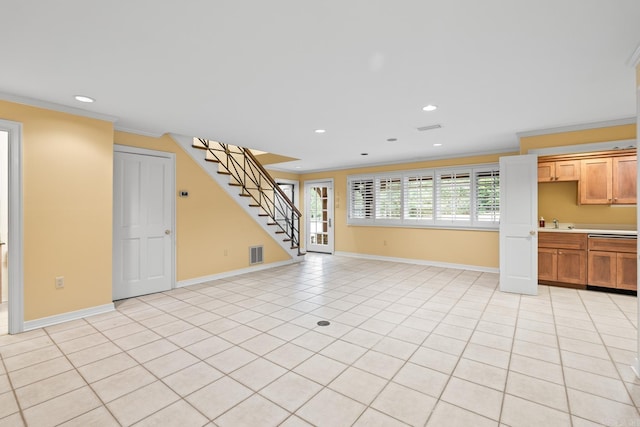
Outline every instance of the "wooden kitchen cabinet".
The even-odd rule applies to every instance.
[[[629,156],[585,159],[581,161],[580,198],[580,204],[599,204],[603,205],[618,204],[637,204],[636,190],[637,186],[637,156]]]
[[[540,232],[538,244],[538,281],[549,282],[556,284],[586,285],[587,281],[587,235],[582,233],[572,233]]]
[[[562,161],[554,161],[538,162],[538,182],[553,182],[576,181],[580,179],[580,160],[566,160]]]
[[[588,285],[637,291],[637,251],[635,239],[612,238],[589,238],[588,273]]]
[[[580,200],[580,204],[599,204],[606,205],[611,204],[613,199],[612,190],[613,174],[611,158],[595,158],[591,159],[581,160]]]
[[[612,195],[614,204],[637,204],[637,156],[625,156],[623,157],[617,157],[613,158],[612,167]]]

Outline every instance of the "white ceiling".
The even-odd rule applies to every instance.
[[[174,133],[207,138],[298,158],[276,167],[297,172],[518,149],[516,132],[632,117],[636,115],[635,71],[629,60],[640,41],[640,0],[326,0],[318,1],[294,0],[161,0],[60,1],[0,0],[0,92],[69,106],[116,117],[116,128],[154,134]],[[72,98],[78,93],[96,98],[95,104],[83,105]],[[443,128],[419,133],[417,127],[440,123]],[[441,107],[433,113],[421,111],[429,102]],[[313,133],[318,128],[327,129],[325,134]]]

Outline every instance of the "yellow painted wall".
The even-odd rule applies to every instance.
[[[554,217],[565,223],[592,224],[636,224],[636,206],[630,206],[579,205],[577,202],[578,198],[578,186],[577,182],[561,182],[557,183],[548,183],[538,184],[538,208],[539,216],[543,216],[549,224]]]
[[[112,280],[112,181],[113,159],[113,125],[108,122],[8,102],[0,101],[0,118],[23,123],[23,188],[24,228],[24,305],[25,321],[110,303]],[[65,276],[65,289],[55,289],[56,276]]]
[[[264,245],[264,264],[287,260],[291,257],[251,218],[247,214],[169,135],[158,138],[147,137],[123,132],[115,132],[115,143],[130,146],[174,153],[176,154],[176,191],[187,190],[190,195],[186,198],[177,197],[176,210],[177,281],[191,279],[249,267],[249,246]]]
[[[577,201],[578,184],[574,181],[564,183],[544,183],[538,184],[538,214],[550,222],[554,218],[558,218],[560,222],[588,224],[636,224],[636,206],[609,206],[579,205]],[[532,149],[575,145],[589,143],[636,139],[636,124],[626,125],[534,136],[521,138],[521,152],[526,153]]]
[[[501,156],[517,154],[517,152],[470,157],[409,163],[307,174],[301,175],[301,181],[334,178],[334,208],[335,251],[379,256],[403,258],[426,261],[459,264],[490,268],[499,268],[499,240],[498,231],[455,230],[451,229],[351,226],[346,225],[347,215],[347,176],[349,175],[439,167],[497,162]]]
[[[523,155],[527,153],[532,149],[536,149],[563,146],[567,146],[591,143],[604,142],[620,140],[635,139],[636,135],[636,124],[623,125],[600,128],[575,131],[523,137],[520,140],[520,151]]]

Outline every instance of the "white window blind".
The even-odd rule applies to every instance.
[[[350,219],[356,220],[363,219],[373,219],[374,197],[374,182],[373,178],[349,179],[349,212],[348,214]]]
[[[470,221],[471,217],[471,182],[469,170],[462,172],[440,172],[437,176],[437,197],[438,203],[436,213],[436,219],[440,221]]]
[[[486,222],[498,224],[499,222],[500,213],[499,170],[496,168],[487,170],[477,170],[474,172],[475,186],[475,199],[476,201],[475,220],[479,222]]]
[[[378,177],[376,180],[375,203],[376,219],[400,219],[401,215],[402,181],[401,177]]]
[[[433,174],[417,174],[404,177],[404,220],[433,220],[433,213],[434,189]]]

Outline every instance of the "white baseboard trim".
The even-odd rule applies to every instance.
[[[42,328],[69,321],[109,312],[115,310],[114,303],[111,303],[79,310],[60,314],[24,322],[24,332],[40,328]]]
[[[223,279],[236,276],[243,274],[284,266],[300,262],[304,260],[304,257],[299,257],[284,261],[254,266],[225,272],[206,276],[183,280],[176,283],[176,288],[181,288],[187,286],[195,285],[215,280]]]
[[[364,254],[338,251],[336,251],[334,255],[341,256],[366,259],[382,261],[387,261],[419,265],[466,270],[493,273],[499,273],[499,269],[495,268],[479,266],[450,263],[446,263],[434,261],[414,259],[382,256]]]

